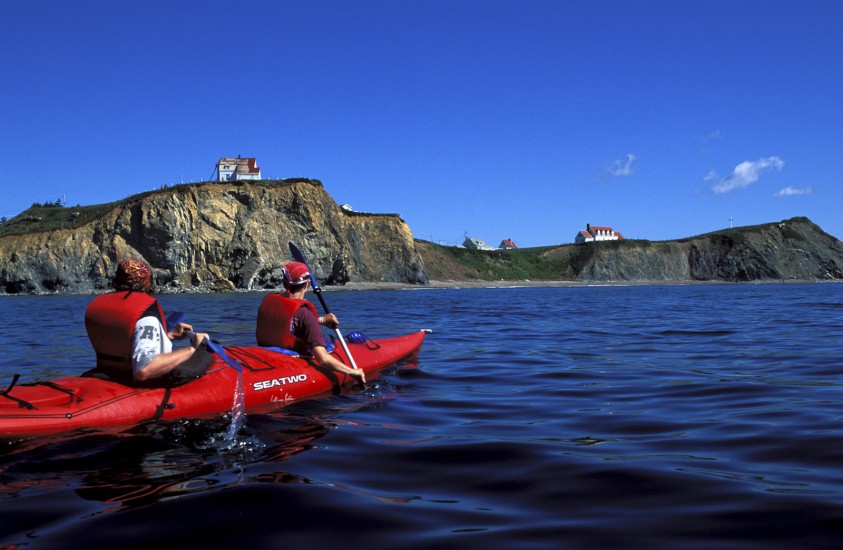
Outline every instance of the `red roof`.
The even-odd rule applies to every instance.
[[[239,168],[244,165],[246,166],[247,173],[253,174],[261,172],[256,165],[256,158],[238,158],[237,161],[238,167],[238,171],[243,172]]]

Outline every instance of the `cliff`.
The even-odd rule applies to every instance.
[[[287,243],[293,240],[304,252],[321,283],[339,285],[349,282],[427,284],[430,278],[440,281],[512,281],[535,280],[599,282],[646,282],[804,280],[843,280],[843,244],[804,217],[756,226],[736,228],[674,241],[625,240],[513,250],[479,251],[415,241],[409,227],[398,215],[357,213],[342,210],[316,180],[190,184],[140,195],[112,204],[70,208],[47,205],[31,209],[0,226],[0,293],[87,293],[109,288],[118,261],[127,257],[143,258],[153,269],[158,290],[165,292],[276,288],[281,284],[280,266],[291,260]]]
[[[807,218],[794,218],[780,222],[731,229],[674,241],[623,240],[518,250],[485,252],[419,242],[418,246],[431,280],[562,280],[593,282],[659,282],[712,281],[735,282],[789,280],[843,280],[843,243],[824,232]]]
[[[54,229],[16,234],[9,230],[0,239],[0,292],[11,293],[55,292],[84,293],[109,288],[118,261],[127,257],[143,258],[153,269],[157,286],[160,291],[259,289],[280,286],[280,267],[291,259],[287,242],[295,242],[307,256],[312,270],[323,284],[342,284],[351,281],[427,284],[428,278],[408,225],[397,215],[347,212],[338,206],[317,180],[275,182],[239,182],[184,185],[138,196],[110,205],[98,205],[95,218],[81,223],[89,209],[57,208],[70,218]],[[41,220],[29,214],[21,220]]]

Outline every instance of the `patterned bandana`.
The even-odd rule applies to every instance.
[[[151,292],[152,288],[152,273],[150,269],[144,262],[134,259],[127,259],[119,262],[114,281],[114,286],[115,290],[120,290],[144,292]]]

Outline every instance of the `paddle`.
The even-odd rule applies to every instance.
[[[207,349],[218,356],[230,366],[238,372],[242,372],[242,365],[229,357],[222,346],[212,341],[210,337],[206,337],[204,341]],[[174,327],[180,323],[184,322],[186,317],[184,313],[180,312],[174,312],[167,316],[167,327]],[[194,337],[194,332],[188,330],[187,333],[192,340]]]
[[[289,241],[289,248],[295,260],[305,265],[308,270],[313,290],[320,302],[325,313],[329,315],[330,311],[322,295],[322,293],[315,276],[310,267],[304,255],[298,247],[293,243]],[[348,359],[353,369],[358,369],[356,364],[339,329],[334,327],[334,330]]]
[[[242,372],[243,367],[235,360],[229,357],[222,346],[212,341],[210,337],[207,337],[203,340],[208,350],[220,357],[224,361],[235,370],[238,372]]]

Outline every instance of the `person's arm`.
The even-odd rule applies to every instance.
[[[139,381],[143,381],[156,378],[165,375],[191,358],[208,335],[204,333],[195,333],[191,340],[191,347],[177,350],[169,353],[160,353],[144,367],[135,373],[135,378]]]
[[[136,373],[136,380],[143,381],[156,378],[164,375],[168,373],[184,362],[191,358],[195,352],[197,348],[191,347],[177,350],[170,353],[162,353],[157,356],[145,367]]]
[[[317,365],[355,378],[364,383],[366,382],[365,374],[362,370],[350,368],[327,352],[325,345],[325,340],[320,326],[324,321],[326,325],[332,324],[338,326],[337,318],[330,313],[321,318],[317,318],[309,309],[302,308],[295,314],[300,323],[299,335],[304,337]]]
[[[312,349],[313,356],[316,362],[321,366],[327,367],[333,370],[350,376],[357,379],[362,383],[366,383],[365,373],[360,369],[354,369],[347,366],[327,352],[326,348],[321,346],[314,346]]]

